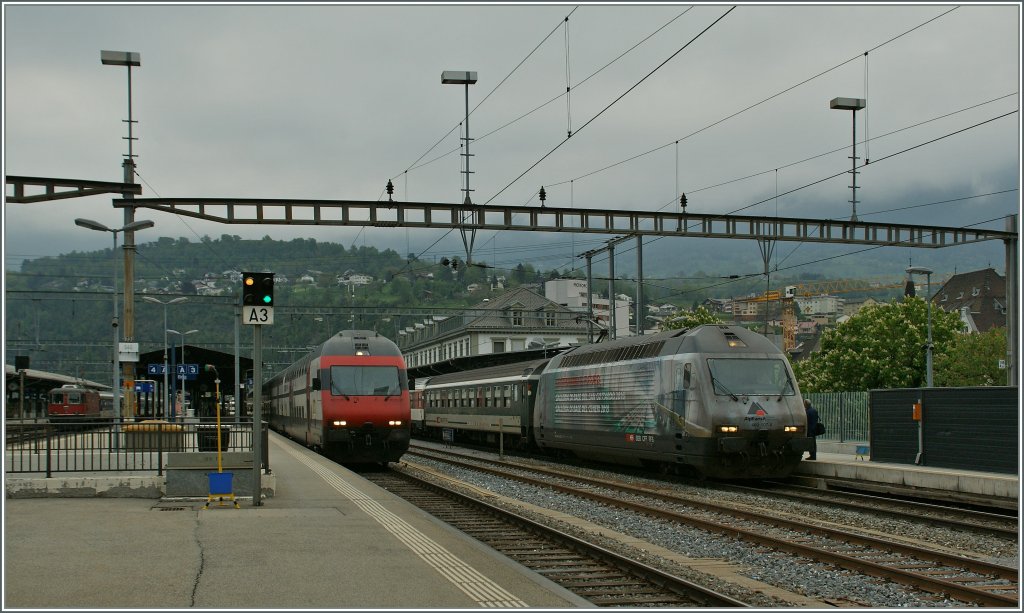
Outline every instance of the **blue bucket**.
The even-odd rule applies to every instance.
[[[208,473],[209,481],[209,492],[211,495],[226,494],[232,494],[232,482],[233,472],[221,472],[219,473]]]

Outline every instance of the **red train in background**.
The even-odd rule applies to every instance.
[[[263,385],[264,403],[270,427],[342,463],[380,463],[397,462],[408,449],[410,438],[410,400],[405,360],[395,343],[373,331],[345,330],[334,335],[311,352],[276,375]]]
[[[97,390],[73,384],[66,384],[61,387],[50,390],[48,394],[47,415],[52,420],[85,420],[98,419],[102,416],[107,417],[103,413],[104,403],[101,398],[101,393]]]

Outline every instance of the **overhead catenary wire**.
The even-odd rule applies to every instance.
[[[799,82],[712,123],[675,140],[674,142],[688,139],[729,120],[778,97],[840,68],[862,57],[863,53],[858,54],[836,65]],[[670,142],[659,146],[587,173],[572,178],[572,180],[578,180],[595,175],[632,161],[659,151],[674,143]],[[868,50],[873,51],[891,43],[924,26],[950,13],[958,7],[953,8],[879,44]],[[555,186],[562,185],[570,180],[565,180],[545,182],[546,185]]]
[[[470,116],[496,92],[550,37],[556,33],[559,29],[579,7],[576,6],[562,19],[558,23],[506,76],[469,111]],[[461,125],[462,121],[454,126],[404,170],[403,174],[420,167],[416,165],[455,131]],[[444,157],[451,154],[451,150],[439,157]],[[397,178],[397,176],[390,179]]]
[[[569,17],[567,16],[564,23],[565,55],[566,94],[567,124],[567,137],[572,137],[571,94],[571,80],[570,57],[569,22]]]
[[[1014,110],[980,122],[904,149],[878,159],[874,164],[893,158],[900,155],[940,141],[950,137],[987,124],[1014,114],[1019,111]],[[724,217],[765,203],[780,196],[785,196],[842,175],[848,174],[850,172],[845,170],[797,187],[781,194],[777,194],[773,196],[733,210],[725,213],[711,213],[711,217]],[[631,251],[634,247],[626,247],[625,252]],[[659,237],[651,241],[652,243],[665,237]],[[863,165],[854,168],[864,168]]]
[[[577,90],[586,83],[659,33],[692,9],[692,5],[631,46],[611,60],[571,87],[572,92]],[[560,92],[559,94],[500,126],[473,139],[475,143],[479,143],[491,136],[513,125],[562,98],[565,94]],[[458,150],[458,148],[453,148],[421,164],[411,166],[405,172],[420,169],[444,158]],[[451,132],[441,139],[443,141]]]
[[[801,164],[848,149],[850,145],[843,146],[793,162],[781,165],[773,169],[769,169],[714,184],[696,188],[688,189],[687,193],[692,194],[720,187],[764,175],[777,170],[789,168]],[[986,105],[1018,94],[1014,92],[950,112],[891,131],[872,138],[871,140],[881,139],[908,130]],[[657,211],[674,204],[675,199],[662,205]],[[869,141],[866,139],[857,143],[866,145]]]
[[[608,110],[679,54],[733,11],[737,7],[733,6],[676,51],[597,113],[576,130],[576,135],[601,116]],[[514,184],[568,141],[570,137],[566,137],[509,183],[486,201],[485,206]]]

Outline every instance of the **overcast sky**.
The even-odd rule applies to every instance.
[[[868,221],[971,225],[1019,211],[1021,5],[737,5],[604,6],[583,4],[366,6],[334,5],[6,5],[4,9],[4,170],[13,175],[120,181],[127,111],[127,69],[100,64],[100,49],[140,52],[142,65],[131,73],[140,197],[223,197],[378,200],[390,178],[400,201],[461,202],[459,124],[465,112],[464,87],[440,84],[443,70],[477,70],[480,81],[469,88],[473,199],[475,203],[537,205],[536,191],[545,185],[548,206],[676,211],[679,192],[686,192],[692,212],[727,213],[767,199],[746,214],[846,219],[851,212],[848,174],[782,195],[850,167],[851,112],[829,109],[836,96],[868,99],[868,109],[857,114],[858,155],[872,160],[858,177],[861,218]],[[105,196],[4,206],[4,261],[110,247],[110,235],[79,228],[72,221],[83,216],[117,228],[124,216]],[[136,215],[157,223],[136,236],[140,244],[161,237],[303,237],[424,254],[457,253],[458,233],[430,249],[444,231],[222,225],[145,210]],[[521,251],[532,236],[480,233],[478,250],[503,262],[544,254],[547,266],[564,266],[596,238],[547,235],[544,250]],[[951,199],[953,203],[893,211]],[[1001,218],[984,226],[1004,229]]]

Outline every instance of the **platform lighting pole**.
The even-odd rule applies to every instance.
[[[927,329],[926,352],[926,386],[929,388],[933,387],[933,355],[931,309],[931,302],[930,279],[933,270],[929,268],[921,266],[911,266],[906,268],[906,272],[910,275],[918,274],[922,274],[926,275],[927,281],[926,297],[927,307]],[[922,403],[920,419],[918,421],[918,439],[919,447],[917,456],[915,460],[915,464],[921,464],[923,459],[923,432],[924,408]]]
[[[177,304],[187,301],[188,297],[180,297],[164,302],[152,296],[144,296],[143,300],[153,303],[162,305],[164,313],[164,338],[163,371],[164,376],[163,387],[163,412],[165,417],[169,417],[171,413],[169,409],[173,400],[170,394],[170,390],[168,386],[168,348],[167,325],[167,306],[171,304]]]
[[[118,310],[117,287],[118,283],[117,236],[118,232],[126,232],[144,229],[156,225],[150,220],[143,220],[135,221],[120,228],[110,228],[98,222],[82,218],[77,218],[74,224],[88,229],[113,233],[113,246],[112,257],[114,266],[113,285],[113,317],[112,321],[113,335],[113,355],[112,392],[113,410],[117,420],[115,427],[115,447],[119,441],[120,424],[122,416],[121,412],[120,393],[121,389],[119,371],[120,373],[118,320]]]
[[[866,107],[866,100],[857,98],[846,98],[838,97],[830,100],[830,109],[850,110],[853,118],[852,122],[853,130],[853,146],[851,158],[852,162],[852,167],[851,171],[852,179],[852,198],[851,202],[852,206],[852,211],[851,222],[858,222],[856,210],[857,198],[856,188],[857,189],[856,177],[858,173],[856,170],[857,163],[856,148],[856,111]]]
[[[465,194],[464,205],[468,206],[472,204],[470,196],[470,156],[469,147],[470,141],[468,121],[469,115],[468,86],[477,82],[477,71],[459,71],[447,70],[442,72],[441,80],[442,84],[461,84],[465,86],[465,121],[464,125],[465,131],[465,146],[463,154],[465,158],[465,186],[464,190]],[[476,233],[475,227],[471,232],[470,239],[467,244],[465,229],[460,229],[467,257],[467,264],[472,263],[472,251]],[[475,212],[470,215],[475,218]]]
[[[128,136],[128,152],[122,163],[123,171],[123,183],[128,184],[135,182],[133,143],[136,139],[133,135],[134,120],[132,113],[132,67],[141,67],[141,55],[137,52],[101,50],[101,65],[123,66],[127,68]],[[123,330],[122,335],[125,341],[134,342],[134,255],[135,244],[133,230],[126,230],[124,238],[124,267],[125,273]],[[126,206],[124,210],[124,227],[130,227],[134,222],[135,210],[133,206]],[[126,381],[134,377],[134,365],[125,362],[122,374]],[[126,189],[122,197],[130,203],[134,198],[134,194]]]

